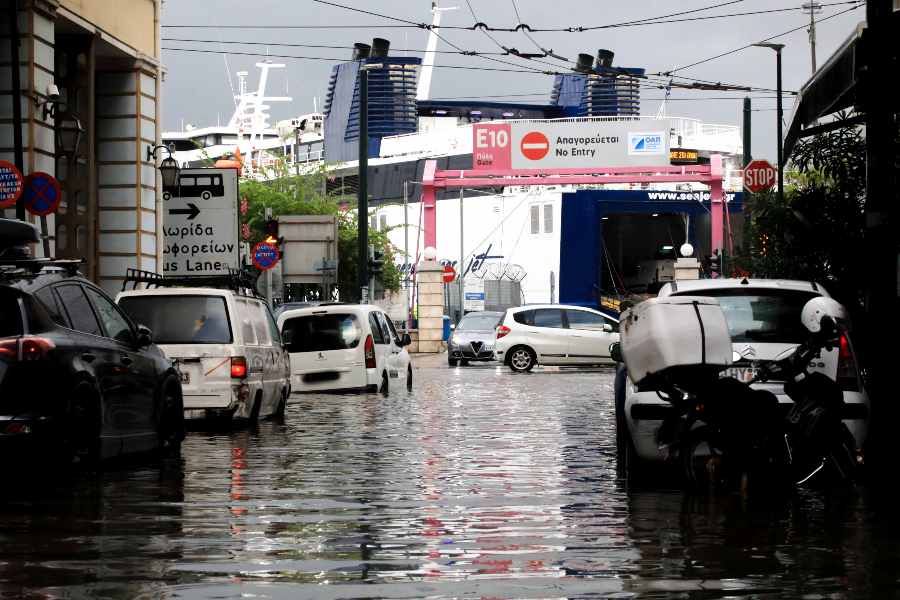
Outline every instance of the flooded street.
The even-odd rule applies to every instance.
[[[697,498],[676,489],[632,491],[616,468],[612,370],[540,371],[524,375],[486,366],[450,369],[435,357],[415,360],[415,391],[393,390],[389,396],[295,396],[283,423],[269,420],[247,430],[189,433],[180,459],[163,461],[147,458],[112,464],[85,482],[5,481],[0,499],[0,596],[41,598],[575,598],[868,597],[896,594],[900,555],[900,530],[893,495],[859,488],[826,494],[806,491],[782,498]]]

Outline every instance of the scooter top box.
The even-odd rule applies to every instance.
[[[666,377],[678,371],[696,371],[698,376],[718,373],[733,364],[733,351],[730,332],[723,312],[717,299],[703,296],[671,296],[647,300],[621,314],[620,338],[622,355],[632,381],[636,384]]]

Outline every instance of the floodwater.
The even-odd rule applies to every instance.
[[[613,370],[535,372],[524,376],[487,366],[453,369],[431,359],[417,363],[415,392],[395,391],[389,396],[304,396],[289,405],[286,419],[236,431],[189,433],[180,459],[134,458],[114,463],[87,480],[58,484],[5,476],[0,490],[0,597],[61,598],[630,598],[829,598],[891,596],[899,590],[900,532],[893,493],[860,489],[826,493],[806,491],[779,498],[698,498],[677,489],[630,490],[616,467],[613,427]]]

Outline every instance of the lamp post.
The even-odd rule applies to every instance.
[[[779,200],[783,200],[783,151],[782,128],[782,51],[784,44],[762,43],[752,44],[754,46],[770,48],[776,51],[777,59],[777,135],[778,189]]]
[[[156,153],[158,149],[163,149],[169,152],[169,156],[162,160],[158,169],[160,172],[164,189],[174,187],[178,184],[180,173],[180,169],[176,160],[172,156],[172,150],[165,146],[147,146],[147,160],[148,162],[156,159]]]

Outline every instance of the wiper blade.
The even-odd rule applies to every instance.
[[[751,329],[744,332],[745,336],[753,338],[759,337],[778,336],[782,336],[787,334],[788,332],[776,330],[766,329]]]

